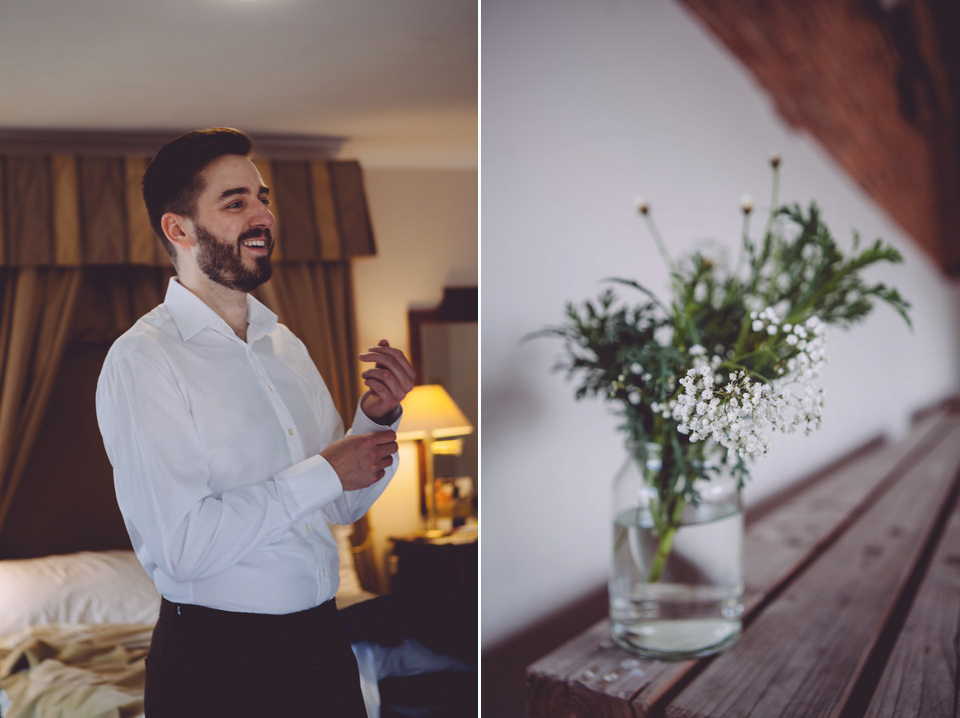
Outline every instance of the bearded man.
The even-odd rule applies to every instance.
[[[326,522],[348,524],[363,516],[395,472],[400,402],[412,386],[414,371],[403,354],[384,340],[359,357],[376,365],[363,374],[366,390],[347,436],[325,384],[303,345],[272,312],[248,293],[271,277],[274,218],[269,208],[269,191],[251,160],[251,138],[237,130],[217,128],[189,133],[160,148],[143,177],[143,194],[152,226],[172,258],[177,274],[170,282],[164,301],[117,340],[105,360],[97,388],[97,419],[114,472],[117,499],[136,554],[164,599],[147,659],[146,708],[147,716],[365,716],[356,663],[333,601],[338,585],[338,550]]]

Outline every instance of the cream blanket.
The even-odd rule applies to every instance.
[[[143,714],[143,692],[146,657],[153,629],[152,625],[106,624],[98,625],[73,624],[36,626],[0,639],[0,687],[6,691],[11,704],[3,718],[134,718]]]

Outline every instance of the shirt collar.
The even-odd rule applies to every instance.
[[[179,282],[176,277],[172,277],[169,282],[164,302],[184,341],[188,341],[204,328],[213,325],[219,326],[224,323],[216,312]],[[247,299],[248,341],[254,341],[271,332],[277,326],[277,315],[249,293]]]
[[[264,305],[255,297],[249,294],[247,296],[247,315],[248,327],[247,329],[248,341],[253,342],[270,333],[276,328],[278,321],[277,315]]]

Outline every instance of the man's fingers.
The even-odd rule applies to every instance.
[[[345,490],[354,490],[363,488],[382,478],[393,462],[393,454],[397,453],[396,431],[385,429],[374,433],[352,436],[347,436],[330,445],[320,453],[334,468]]]
[[[383,476],[386,469],[392,465],[393,461],[393,455],[398,450],[397,443],[392,442],[381,444],[375,444],[373,448],[374,452],[370,458],[370,470],[379,478]]]
[[[398,445],[396,441],[374,442],[370,447],[370,455],[377,459],[397,453],[398,449]]]
[[[368,353],[359,355],[362,361],[374,362],[378,369],[391,371],[400,381],[409,383],[412,385],[415,375],[413,368],[408,362],[399,360],[393,357],[372,353]]]
[[[396,442],[392,442],[388,444],[381,445],[381,449],[384,451],[386,456],[389,457],[398,452],[398,445]]]
[[[406,373],[391,367],[385,365],[377,364],[377,368],[364,371],[361,376],[365,379],[379,379],[388,389],[398,403],[413,387],[413,381]]]
[[[414,388],[415,371],[402,351],[390,346],[386,339],[381,339],[378,344],[359,356],[362,361],[374,363],[374,368],[362,372],[363,383],[369,388],[369,396],[376,400],[365,405],[376,412],[381,418],[387,416],[399,406],[405,396]]]
[[[385,469],[392,464],[392,455],[398,452],[398,445],[396,441],[396,433],[391,430],[387,430],[368,435],[371,437],[371,459],[374,471]]]
[[[400,375],[407,377],[412,381],[415,377],[415,372],[412,366],[407,359],[403,352],[388,345],[382,345],[377,347],[371,347],[367,353],[360,355],[361,360],[366,361],[371,361],[382,364]]]
[[[394,373],[384,369],[372,369],[365,372],[361,375],[366,381],[364,383],[372,389],[377,390],[371,382],[379,382],[386,390],[392,399],[399,401],[405,396],[406,392]]]
[[[368,434],[365,436],[371,437],[377,444],[390,443],[395,442],[396,436],[396,432],[391,429],[385,429]]]

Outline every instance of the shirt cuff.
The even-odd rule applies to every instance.
[[[310,457],[276,474],[275,480],[282,493],[285,506],[292,519],[296,519],[321,507],[339,498],[343,492],[342,485],[334,469],[320,454]]]
[[[399,425],[403,413],[402,406],[396,420],[391,425],[385,425],[377,423],[367,416],[363,411],[359,402],[350,433],[353,435],[360,435],[372,433],[389,429],[396,431]]]

